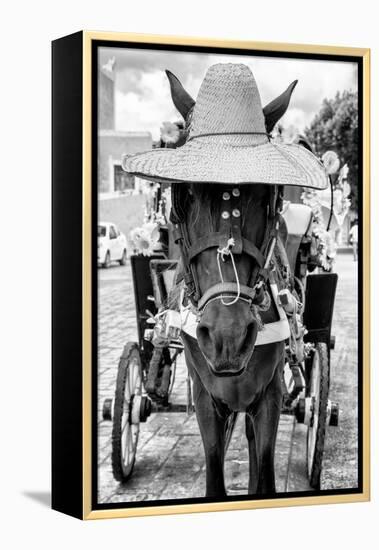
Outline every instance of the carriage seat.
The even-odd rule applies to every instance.
[[[283,211],[281,215],[285,222],[287,231],[287,237],[285,243],[285,247],[289,265],[293,274],[295,272],[296,260],[301,242],[304,237],[310,235],[313,215],[311,208],[307,205],[289,202],[285,203]]]

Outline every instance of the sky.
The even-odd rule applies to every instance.
[[[324,98],[333,98],[338,91],[348,90],[357,91],[357,67],[356,63],[264,57],[177,52],[115,48],[101,48],[99,54],[99,64],[102,68],[110,59],[115,58],[113,69],[115,80],[115,125],[117,130],[126,131],[151,131],[154,141],[159,138],[162,122],[180,120],[180,116],[172,103],[169,85],[165,72],[166,68],[175,74],[192,97],[196,99],[201,83],[208,68],[215,63],[244,63],[250,67],[256,79],[263,106],[282,93],[294,79],[299,81],[292,96],[290,106],[280,122],[286,127],[293,125],[301,132],[308,126],[320,108]]]

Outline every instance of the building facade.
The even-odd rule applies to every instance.
[[[126,173],[122,168],[121,163],[123,154],[132,154],[148,150],[152,148],[152,138],[150,132],[124,132],[104,129],[99,131],[98,140],[98,187],[100,195],[110,195],[140,192],[143,184],[140,179]]]
[[[153,143],[150,132],[119,131],[115,127],[116,112],[115,99],[115,83],[116,75],[114,59],[110,59],[105,65],[99,68],[98,91],[98,188],[100,200],[120,195],[140,193],[143,187],[141,180],[124,172],[121,165],[122,155],[127,154],[132,154],[152,149]]]

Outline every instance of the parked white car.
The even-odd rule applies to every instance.
[[[126,265],[127,255],[127,241],[125,235],[121,233],[115,224],[107,222],[100,222],[98,225],[98,264],[102,265],[103,267],[108,268],[113,261],[117,261],[122,265]]]

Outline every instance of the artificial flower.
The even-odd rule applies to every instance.
[[[158,242],[159,238],[159,228],[158,224],[149,222],[151,223],[146,223],[142,226],[134,229],[130,232],[129,237],[135,251],[146,256],[149,256],[153,254]]]
[[[287,144],[297,143],[299,139],[299,132],[297,128],[293,125],[290,125],[290,126],[282,130],[281,136],[284,143]]]
[[[162,141],[167,144],[170,143],[175,143],[178,141],[180,134],[179,128],[176,124],[169,122],[163,122],[163,123],[160,129]]]
[[[327,174],[330,175],[336,173],[338,170],[340,165],[340,161],[338,155],[333,151],[327,151],[323,154],[322,159],[322,161],[326,170]]]
[[[346,179],[348,175],[349,171],[349,168],[347,164],[344,164],[340,171],[339,177],[342,179]]]

